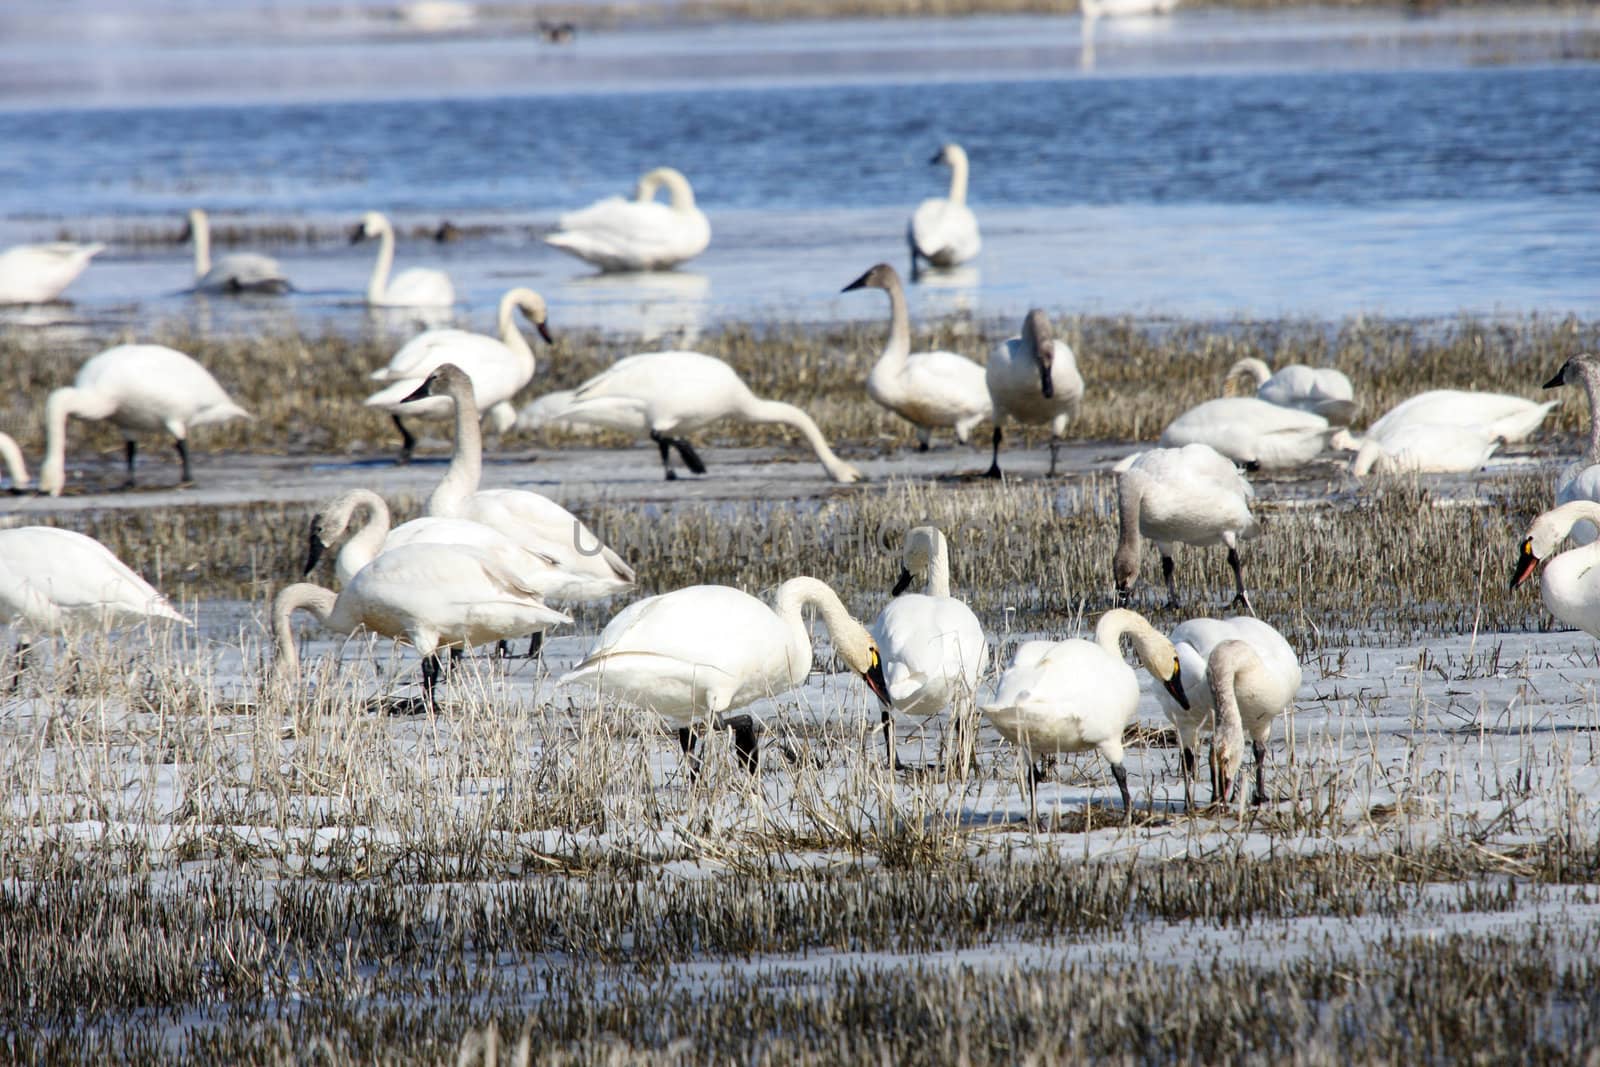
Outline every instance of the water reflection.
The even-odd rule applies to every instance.
[[[706,324],[711,281],[703,274],[678,271],[651,272],[590,274],[568,278],[557,286],[553,303],[568,308],[586,320],[602,322],[608,330],[637,334],[643,343],[669,342],[686,345],[696,342]]]

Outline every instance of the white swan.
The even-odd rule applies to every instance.
[[[1334,368],[1313,368],[1304,364],[1289,364],[1274,373],[1264,361],[1255,357],[1245,357],[1234,363],[1223,378],[1225,382],[1240,374],[1250,377],[1255,384],[1255,398],[1274,404],[1320,415],[1335,425],[1348,425],[1356,410],[1353,386],[1346,375]]]
[[[455,304],[455,291],[448,274],[440,270],[425,268],[410,268],[390,278],[394,255],[395,235],[389,220],[379,212],[369,211],[351,232],[351,244],[373,238],[380,240],[379,253],[366,290],[367,303],[375,306],[446,308]]]
[[[1545,604],[1555,618],[1568,625],[1576,627],[1596,637],[1600,637],[1600,540],[1555,555],[1555,551],[1579,522],[1585,520],[1600,526],[1600,504],[1587,500],[1576,500],[1559,506],[1538,516],[1526,532],[1509,586],[1514,590],[1529,577],[1541,561],[1546,561],[1541,578],[1541,592]]]
[[[253,253],[231,253],[212,261],[210,251],[209,217],[202,209],[191,209],[188,214],[188,222],[179,241],[192,241],[194,245],[195,279],[194,290],[198,292],[227,293],[251,292],[262,293],[286,293],[293,287],[276,260],[264,255]]]
[[[643,271],[668,269],[701,253],[710,243],[710,226],[704,214],[696,207],[694,193],[685,175],[674,169],[662,166],[647,173],[638,181],[633,200],[612,197],[559,217],[557,231],[543,238],[547,243],[605,271]],[[670,194],[669,205],[654,201],[655,192],[664,185]]]
[[[1244,616],[1225,619],[1199,618],[1183,622],[1169,634],[1184,670],[1186,707],[1166,694],[1157,694],[1164,712],[1177,730],[1180,745],[1186,808],[1193,808],[1193,781],[1196,770],[1199,731],[1213,721],[1214,702],[1208,664],[1213,651],[1225,642],[1241,642],[1250,648],[1254,657],[1243,675],[1236,674],[1233,685],[1253,740],[1257,772],[1257,797],[1265,800],[1263,761],[1267,737],[1272,719],[1291,703],[1302,682],[1302,671],[1297,654],[1278,630],[1256,618]],[[1213,801],[1226,800],[1226,791],[1213,767]]]
[[[482,469],[481,432],[470,379],[458,368],[448,363],[432,373],[417,389],[417,397],[444,397],[455,406],[455,443],[449,467],[428,501],[427,512],[430,516],[471,520],[493,528],[524,549],[553,560],[567,581],[549,594],[553,602],[564,603],[604,599],[629,588],[635,580],[635,571],[573,514],[540,493],[514,489],[478,489]]]
[[[930,165],[947,164],[952,172],[947,197],[924,199],[916,209],[908,225],[907,235],[911,259],[911,277],[914,282],[918,280],[922,260],[936,267],[952,267],[974,258],[981,249],[981,241],[976,218],[966,205],[969,165],[965,151],[956,143],[947,143],[930,159]]]
[[[976,691],[980,675],[987,666],[989,651],[981,623],[966,604],[950,595],[948,543],[941,531],[929,525],[908,530],[904,541],[901,572],[892,598],[869,627],[880,649],[888,694],[895,710],[919,716],[932,716],[955,702],[969,700]],[[891,717],[887,706],[881,709],[889,766],[896,765]],[[922,593],[904,593],[918,575],[925,577]]]
[[[1123,735],[1136,713],[1141,691],[1137,677],[1122,657],[1121,640],[1128,636],[1145,668],[1180,702],[1185,701],[1181,665],[1171,642],[1137,613],[1121,608],[1109,611],[1096,623],[1094,640],[1030,641],[1019,647],[1013,664],[1002,676],[992,700],[980,708],[999,734],[1019,747],[1027,757],[1030,816],[1037,823],[1036,784],[1044,775],[1033,765],[1042,755],[1098,750],[1110,764],[1126,811],[1131,814],[1131,797],[1123,764]]]
[[[1114,557],[1114,581],[1120,597],[1125,603],[1139,574],[1141,535],[1156,541],[1169,594],[1168,607],[1178,607],[1171,544],[1176,541],[1196,546],[1225,545],[1236,582],[1235,605],[1253,613],[1245,591],[1237,547],[1240,540],[1255,537],[1259,528],[1249,508],[1253,490],[1231,461],[1207,445],[1193,444],[1178,448],[1160,448],[1137,454],[1118,465],[1119,542]]]
[[[1405,422],[1381,432],[1369,432],[1360,442],[1357,454],[1350,464],[1351,475],[1360,478],[1372,473],[1465,473],[1480,469],[1504,441],[1482,425],[1452,425]],[[1333,447],[1338,447],[1351,437],[1342,431],[1332,439]]]
[[[1433,390],[1416,395],[1398,404],[1368,427],[1365,436],[1382,438],[1405,424],[1426,425],[1478,426],[1509,443],[1522,442],[1536,430],[1559,401],[1540,403],[1514,395],[1455,390]],[[1343,439],[1343,447],[1358,451],[1362,442],[1361,437],[1349,436]]]
[[[436,655],[439,649],[480,645],[543,630],[572,620],[544,603],[538,593],[524,584],[516,570],[504,566],[492,553],[466,545],[410,544],[379,554],[337,594],[315,584],[299,583],[285,587],[274,599],[273,622],[277,648],[276,673],[292,678],[298,673],[298,658],[291,623],[293,611],[308,609],[327,630],[348,634],[363,628],[411,644],[423,658],[424,700],[431,707],[442,669]]]
[[[11,483],[10,488],[13,493],[26,489],[32,484],[21,449],[10,435],[0,432],[0,461],[3,461],[9,475]]]
[[[1557,505],[1578,500],[1600,501],[1600,357],[1586,353],[1571,357],[1543,387],[1548,389],[1575,384],[1583,389],[1589,404],[1590,422],[1588,444],[1579,460],[1563,469],[1558,479],[1555,498]],[[1570,536],[1579,545],[1589,544],[1600,536],[1595,524],[1582,519],[1572,529]]]
[[[503,432],[515,424],[516,414],[509,400],[532,379],[536,366],[534,353],[515,324],[514,313],[520,309],[547,343],[551,343],[545,300],[531,289],[517,287],[504,293],[497,310],[497,338],[453,328],[432,329],[415,336],[396,353],[386,366],[370,374],[372,380],[389,384],[363,401],[366,406],[388,411],[402,436],[401,463],[408,462],[415,449],[415,438],[403,421],[401,416],[439,419],[451,417],[452,409],[448,399],[417,401],[409,399],[426,377],[446,362],[460,368],[471,378],[477,409],[485,414],[497,432]]]
[[[249,413],[232,401],[210,373],[188,355],[160,345],[118,345],[94,356],[79,369],[73,385],[51,391],[45,406],[46,452],[39,475],[39,490],[53,496],[60,494],[65,484],[65,442],[67,417],[111,421],[123,432],[129,485],[133,484],[136,449],[135,432],[167,432],[173,436],[182,465],[181,484],[193,482],[186,436],[190,428],[239,417],[250,418]]]
[[[1170,14],[1178,4],[1180,0],[1080,0],[1080,6],[1084,20],[1090,22],[1103,18],[1141,17]]]
[[[1251,803],[1264,804],[1270,800],[1265,788],[1264,763],[1272,722],[1292,703],[1295,690],[1287,687],[1287,676],[1276,673],[1271,665],[1264,662],[1250,643],[1240,640],[1226,640],[1213,649],[1207,661],[1207,675],[1216,715],[1211,762],[1214,796],[1226,804],[1231,801],[1246,732],[1250,735],[1255,765],[1255,789]]]
[[[38,632],[69,635],[82,630],[100,630],[161,618],[190,626],[190,621],[172,607],[163,596],[96,539],[71,531],[39,525],[0,530],[0,622],[22,626]]]
[[[903,287],[897,272],[887,263],[879,263],[844,288],[844,292],[867,288],[880,288],[888,293],[891,313],[890,334],[884,350],[868,376],[867,393],[877,403],[916,425],[920,450],[927,451],[933,428],[952,427],[961,443],[966,443],[974,426],[991,416],[992,408],[984,367],[962,355],[940,350],[912,354],[909,316]]]
[[[1058,449],[1069,418],[1077,414],[1084,389],[1072,349],[1063,341],[1055,339],[1047,316],[1041,309],[1029,310],[1019,336],[999,343],[992,352],[986,368],[986,385],[990,396],[994,421],[992,462],[988,477],[1001,477],[998,457],[1004,419],[1008,416],[1024,424],[1051,424],[1050,475],[1056,474]]]
[[[536,411],[543,420],[594,424],[639,437],[648,435],[658,446],[668,481],[677,478],[670,464],[670,449],[677,449],[686,466],[695,474],[705,473],[705,466],[685,436],[722,419],[787,425],[804,436],[832,480],[848,484],[862,480],[859,470],[836,456],[811,417],[796,406],[755,396],[732,368],[719,359],[696,352],[670,351],[640,354],[624,358],[573,390],[558,407],[547,397]]]
[[[1204,402],[1179,415],[1164,429],[1159,442],[1163,447],[1180,447],[1191,444],[1205,444],[1237,463],[1260,469],[1284,469],[1300,466],[1316,458],[1327,448],[1332,431],[1327,420],[1319,415],[1249,397],[1229,397]]]
[[[800,686],[812,668],[812,643],[801,610],[808,605],[820,612],[835,651],[854,672],[860,673],[881,703],[889,700],[878,649],[869,631],[850,615],[832,589],[818,579],[797,576],[778,588],[776,609],[741,591],[727,586],[699,585],[644,599],[625,608],[606,627],[585,659],[559,680],[561,685],[587,684],[608,700],[620,700],[654,713],[676,728],[680,744],[696,775],[693,728],[710,719],[732,730],[743,764],[754,774],[758,759],[754,725],[747,715],[728,720],[725,713]]]
[[[88,267],[91,259],[106,247],[101,243],[80,244],[69,242],[45,243],[13,246],[0,253],[0,304],[46,303],[57,299],[63,290]]]

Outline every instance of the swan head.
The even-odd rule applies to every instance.
[[[865,626],[856,620],[846,618],[829,627],[831,640],[835,651],[850,669],[861,675],[868,687],[884,707],[890,707],[892,703],[878,645]]]
[[[1053,371],[1054,356],[1053,333],[1048,317],[1043,310],[1035,308],[1028,312],[1023,325],[1022,336],[1025,343],[1030,344],[1041,375],[1041,394],[1046,400],[1054,397]]]
[[[406,403],[436,396],[447,396],[455,400],[465,397],[475,397],[471,378],[460,368],[454,364],[446,363],[436,368],[414,391],[406,396],[400,403]]]
[[[1576,523],[1585,519],[1592,521],[1600,518],[1600,506],[1591,501],[1577,500],[1559,506],[1538,516],[1529,528],[1519,548],[1519,555],[1513,570],[1509,588],[1514,590],[1530,577],[1540,562],[1550,557],[1568,536]]]
[[[1120,606],[1126,606],[1130,601],[1133,586],[1138,578],[1140,570],[1140,555],[1139,546],[1135,544],[1120,544],[1114,555],[1113,564],[1114,584]]]
[[[548,344],[555,343],[547,325],[548,310],[546,301],[537,291],[524,287],[518,287],[507,292],[501,299],[500,314],[502,328],[507,322],[506,316],[511,308],[517,308],[536,329],[542,339]]]
[[[910,529],[905,535],[902,552],[902,568],[898,579],[892,590],[892,595],[898,596],[906,590],[916,578],[925,578],[940,559],[948,559],[948,542],[942,532],[935,526],[920,526]]]
[[[196,235],[207,227],[208,221],[206,213],[202,209],[196,208],[188,211],[184,227],[178,238],[179,243],[187,243],[195,239]]]
[[[1581,385],[1587,380],[1600,379],[1600,357],[1586,353],[1581,353],[1568,359],[1555,374],[1543,384],[1543,389],[1552,389],[1567,385]]]
[[[307,558],[302,576],[309,576],[318,564],[325,549],[330,548],[344,537],[357,509],[367,505],[369,490],[357,489],[340,495],[331,501],[312,517],[308,531]]]
[[[929,165],[936,165],[947,164],[951,166],[956,166],[958,162],[964,163],[968,160],[964,149],[959,145],[953,142],[943,144],[929,161]]]
[[[1329,436],[1327,446],[1330,450],[1341,451],[1360,451],[1363,441],[1350,432],[1348,428],[1341,428]]]
[[[350,232],[350,244],[356,244],[368,239],[375,238],[387,231],[392,231],[389,222],[380,212],[370,211],[364,214],[360,222],[353,226]]]
[[[878,263],[842,289],[842,293],[867,288],[877,288],[887,290],[899,287],[900,283],[898,274],[892,266],[887,263]]]

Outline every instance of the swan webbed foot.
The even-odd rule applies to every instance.
[[[1253,617],[1256,616],[1256,612],[1245,593],[1240,592],[1229,602],[1228,609],[1235,611],[1240,611]]]
[[[985,472],[984,477],[989,479],[998,480],[1003,479],[1003,475],[1001,470],[997,463],[992,463],[990,468]]]
[[[668,468],[665,473],[665,481],[678,481],[676,473],[672,469]]]

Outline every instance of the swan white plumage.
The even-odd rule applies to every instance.
[[[1563,469],[1558,479],[1555,498],[1557,505],[1581,499],[1600,502],[1600,416],[1600,364],[1600,357],[1585,353],[1571,357],[1543,387],[1549,389],[1578,384],[1583,390],[1589,403],[1590,425],[1587,447],[1579,460]],[[1581,520],[1571,529],[1570,537],[1579,545],[1586,545],[1600,537],[1600,531],[1589,520]]]
[[[452,404],[442,397],[420,401],[409,399],[421,383],[440,366],[449,363],[461,368],[471,379],[477,409],[489,419],[496,432],[503,432],[515,424],[516,413],[509,400],[530,381],[537,366],[533,351],[517,327],[513,316],[519,309],[547,343],[551,343],[545,299],[531,289],[519,287],[507,291],[500,300],[497,313],[498,338],[452,328],[430,329],[409,340],[385,366],[370,374],[372,380],[389,384],[363,401],[366,406],[388,411],[402,436],[401,462],[407,462],[415,449],[415,438],[402,420],[402,416],[441,419],[452,416]]]
[[[1249,376],[1255,384],[1255,398],[1274,404],[1320,415],[1334,425],[1347,425],[1356,412],[1353,386],[1346,375],[1334,368],[1314,368],[1304,364],[1292,364],[1282,367],[1275,374],[1264,361],[1255,357],[1247,357],[1234,362],[1224,377],[1225,382],[1239,375]]]
[[[1369,432],[1360,442],[1357,454],[1350,464],[1351,475],[1361,478],[1375,471],[1379,473],[1462,473],[1474,471],[1483,466],[1504,441],[1485,426],[1471,424],[1455,425],[1404,422],[1380,432]],[[1331,440],[1334,448],[1349,440],[1349,434],[1341,432]]]
[[[633,569],[576,516],[542,494],[516,489],[478,489],[482,471],[481,432],[470,379],[456,366],[447,364],[434,371],[417,389],[417,395],[444,397],[455,406],[455,442],[450,465],[428,500],[427,513],[431,516],[472,520],[493,528],[524,549],[553,560],[567,581],[549,593],[551,599],[559,603],[604,599],[629,588],[636,578]]]
[[[1249,506],[1254,491],[1232,462],[1205,444],[1192,444],[1179,448],[1164,448],[1138,453],[1118,465],[1119,542],[1113,561],[1114,581],[1119,595],[1125,603],[1139,574],[1141,536],[1156,541],[1169,594],[1168,607],[1178,607],[1171,546],[1175,541],[1197,546],[1225,545],[1236,582],[1234,604],[1254,613],[1245,592],[1237,546],[1239,541],[1257,536],[1258,526]]]
[[[710,242],[710,223],[696,205],[692,187],[684,175],[671,167],[654,168],[639,179],[633,200],[612,197],[559,217],[557,231],[543,238],[547,243],[605,271],[644,271],[669,269],[703,252]],[[670,194],[670,203],[664,204],[653,199],[658,189],[664,186]]]
[[[11,481],[10,489],[14,493],[30,487],[31,481],[21,449],[10,435],[0,432],[0,461],[3,461]]]
[[[966,443],[973,428],[993,413],[984,367],[962,355],[940,350],[912,354],[909,315],[904,290],[897,272],[887,263],[877,264],[844,288],[844,292],[867,288],[880,288],[888,294],[891,313],[890,337],[868,377],[867,393],[876,402],[916,426],[920,450],[927,451],[933,428],[952,427],[961,443]]]
[[[1131,814],[1131,797],[1123,764],[1123,731],[1136,714],[1141,691],[1136,674],[1123,658],[1121,640],[1129,637],[1142,664],[1178,701],[1185,701],[1181,665],[1171,642],[1138,613],[1120,608],[1109,611],[1096,623],[1094,640],[1030,641],[1019,647],[1013,664],[1000,678],[994,697],[980,709],[997,731],[1024,752],[1030,764],[1027,776],[1031,819],[1037,822],[1036,781],[1043,776],[1032,765],[1041,755],[1098,750],[1110,764],[1126,811]]]
[[[846,484],[862,480],[861,472],[835,454],[810,415],[794,405],[755,396],[729,365],[711,356],[688,351],[642,353],[621,359],[568,394],[558,408],[546,397],[537,410],[539,419],[593,424],[639,437],[647,435],[657,444],[668,480],[677,478],[670,464],[670,450],[676,449],[692,473],[705,473],[705,466],[685,436],[722,419],[787,425],[804,436],[831,479]]]
[[[693,728],[709,719],[731,729],[745,767],[755,773],[758,757],[753,723],[746,717],[727,721],[725,714],[762,698],[776,696],[803,683],[812,666],[812,643],[802,612],[807,605],[815,607],[827,627],[835,653],[864,680],[881,702],[889,701],[879,651],[868,629],[852,617],[832,589],[813,577],[796,577],[778,587],[775,609],[739,589],[712,585],[693,586],[635,602],[612,619],[582,662],[560,679],[560,685],[589,685],[605,698],[623,701],[654,713],[676,729],[682,749],[695,773]]]
[[[1069,418],[1077,414],[1084,388],[1071,347],[1054,337],[1047,315],[1039,308],[1028,311],[1019,336],[1002,342],[993,349],[985,371],[994,420],[992,462],[988,477],[1001,477],[997,454],[1002,440],[1002,423],[1007,416],[1025,424],[1051,424],[1050,475],[1056,474],[1058,450]]]
[[[990,654],[981,623],[969,607],[950,594],[948,541],[939,529],[927,525],[908,530],[902,552],[902,571],[893,590],[894,595],[869,628],[878,645],[890,701],[897,711],[920,716],[931,716],[956,703],[972,699]],[[895,765],[891,718],[886,705],[882,715],[889,766]],[[922,593],[904,592],[920,574],[925,579]]]
[[[956,266],[975,257],[981,249],[981,240],[976,218],[966,203],[969,175],[969,160],[963,148],[955,143],[947,143],[930,159],[930,165],[947,164],[952,172],[947,197],[924,199],[916,209],[908,225],[907,236],[911,258],[911,276],[914,283],[919,278],[921,260],[940,268]]]
[[[1080,0],[1080,6],[1085,22],[1092,22],[1101,18],[1133,18],[1169,14],[1178,6],[1179,0]]]
[[[1538,516],[1530,526],[1522,542],[1519,557],[1512,574],[1510,588],[1515,589],[1529,577],[1541,561],[1546,561],[1540,580],[1542,599],[1553,616],[1567,625],[1576,627],[1596,637],[1600,637],[1600,540],[1554,554],[1580,520],[1600,525],[1600,503],[1587,500],[1576,500],[1558,506]]]
[[[101,243],[52,242],[13,246],[0,253],[0,304],[46,303],[57,299],[63,290],[88,267],[91,259],[106,247]]]
[[[1537,429],[1558,401],[1539,403],[1515,395],[1456,390],[1433,390],[1416,395],[1398,404],[1369,426],[1364,436],[1381,438],[1405,424],[1430,425],[1481,426],[1492,436],[1513,443],[1522,442]],[[1344,448],[1359,450],[1362,438],[1352,436],[1344,439]]]
[[[273,624],[277,647],[276,673],[292,678],[299,670],[291,620],[294,611],[309,610],[326,630],[348,634],[363,628],[411,644],[423,658],[424,699],[431,707],[441,671],[437,650],[489,643],[544,630],[572,620],[546,604],[536,591],[525,585],[516,570],[506,567],[492,553],[467,545],[417,543],[383,552],[362,568],[338,594],[311,583],[298,583],[283,588],[274,599]]]
[[[440,270],[427,268],[409,268],[391,277],[395,243],[395,232],[387,217],[377,211],[368,211],[351,233],[352,244],[375,237],[380,241],[379,253],[367,286],[366,295],[368,304],[385,307],[413,307],[446,308],[455,304],[455,291],[449,275]]]
[[[1254,617],[1243,616],[1224,619],[1198,618],[1183,622],[1169,634],[1182,665],[1187,708],[1165,693],[1156,694],[1164,712],[1177,730],[1180,745],[1186,807],[1193,807],[1193,789],[1200,729],[1213,722],[1214,700],[1208,662],[1214,650],[1227,641],[1241,642],[1250,648],[1255,658],[1239,674],[1240,663],[1233,663],[1235,696],[1243,715],[1243,726],[1252,738],[1257,771],[1257,797],[1265,799],[1263,760],[1272,719],[1292,702],[1304,678],[1298,656],[1279,631]],[[1213,773],[1213,801],[1228,799],[1218,775]],[[1225,777],[1231,781],[1237,762]]]
[[[1179,415],[1164,430],[1159,440],[1163,447],[1180,447],[1191,444],[1206,444],[1238,464],[1267,469],[1284,469],[1300,466],[1318,457],[1327,447],[1333,431],[1327,420],[1319,415],[1249,397],[1233,397],[1208,400]]]
[[[190,626],[190,621],[171,606],[168,600],[96,539],[75,532],[51,527],[31,526],[0,530],[0,621],[48,634],[69,635],[82,630],[99,630],[161,618]]]
[[[194,246],[195,278],[194,290],[198,292],[225,293],[284,293],[293,288],[276,259],[256,253],[232,253],[219,257],[215,262],[211,259],[209,221],[206,212],[200,209],[191,209],[188,214],[188,221],[179,241],[192,241]]]
[[[182,466],[181,481],[187,485],[192,479],[187,437],[190,428],[240,417],[249,418],[249,413],[233,402],[213,376],[187,354],[159,345],[119,345],[95,355],[79,369],[73,385],[52,390],[45,403],[46,451],[38,479],[41,492],[59,496],[65,484],[66,423],[69,416],[90,420],[109,420],[123,432],[129,485],[133,484],[136,449],[135,432],[167,432],[174,437]]]

